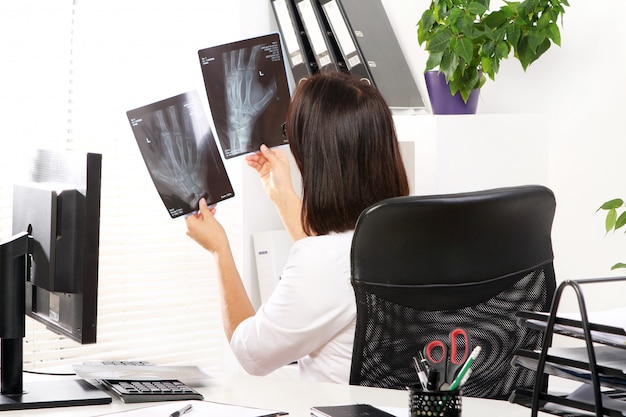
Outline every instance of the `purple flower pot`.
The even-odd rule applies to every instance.
[[[450,92],[449,86],[446,82],[444,74],[437,71],[429,71],[424,73],[426,85],[429,96],[433,114],[476,114],[479,95],[479,89],[476,89],[471,92],[466,104],[458,91],[454,96]]]

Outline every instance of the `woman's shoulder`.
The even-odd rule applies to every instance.
[[[294,243],[294,247],[307,248],[321,248],[351,246],[354,230],[338,233],[331,233],[326,235],[310,236],[300,239]]]
[[[349,255],[352,241],[353,231],[338,233],[332,233],[327,235],[311,236],[300,239],[293,244],[290,255],[291,260],[296,260],[300,263],[308,264],[317,262],[321,259],[326,259],[328,262],[332,259],[345,260],[349,260]]]

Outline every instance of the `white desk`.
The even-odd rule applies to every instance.
[[[289,412],[291,417],[309,417],[310,406],[358,403],[367,403],[382,407],[408,407],[408,393],[403,391],[323,383],[316,383],[243,375],[217,375],[205,381],[202,387],[193,386],[204,395],[206,400]],[[0,413],[0,417],[31,416],[64,417],[90,417],[142,407],[152,404],[125,404],[114,398],[112,404],[22,411],[8,411]],[[462,401],[463,417],[502,417],[526,417],[530,415],[530,409],[503,401],[487,400],[464,397]]]

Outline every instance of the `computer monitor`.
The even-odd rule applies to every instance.
[[[102,155],[93,153],[39,151],[32,157],[30,181],[15,185],[13,207],[13,237],[0,245],[0,294],[1,380],[0,411],[7,410],[110,403],[110,396],[82,380],[48,383],[35,383],[24,390],[23,375],[23,339],[25,335],[25,314],[42,323],[50,330],[83,344],[96,343],[101,182]]]

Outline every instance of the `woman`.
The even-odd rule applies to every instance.
[[[255,312],[237,271],[225,232],[213,215],[215,211],[202,202],[199,213],[187,218],[188,235],[212,253],[217,261],[225,332],[234,353],[245,370],[252,374],[263,375],[297,360],[302,378],[348,384],[356,313],[354,293],[350,283],[350,250],[354,226],[359,215],[365,208],[383,199],[408,194],[408,182],[400,154],[391,112],[379,92],[369,84],[342,73],[321,73],[299,83],[290,105],[284,130],[292,153],[302,177],[302,199],[295,191],[291,182],[288,159],[280,150],[272,150],[263,145],[259,153],[247,156],[247,163],[257,171],[266,192],[275,205],[284,224],[294,243],[280,280],[268,301]]]

